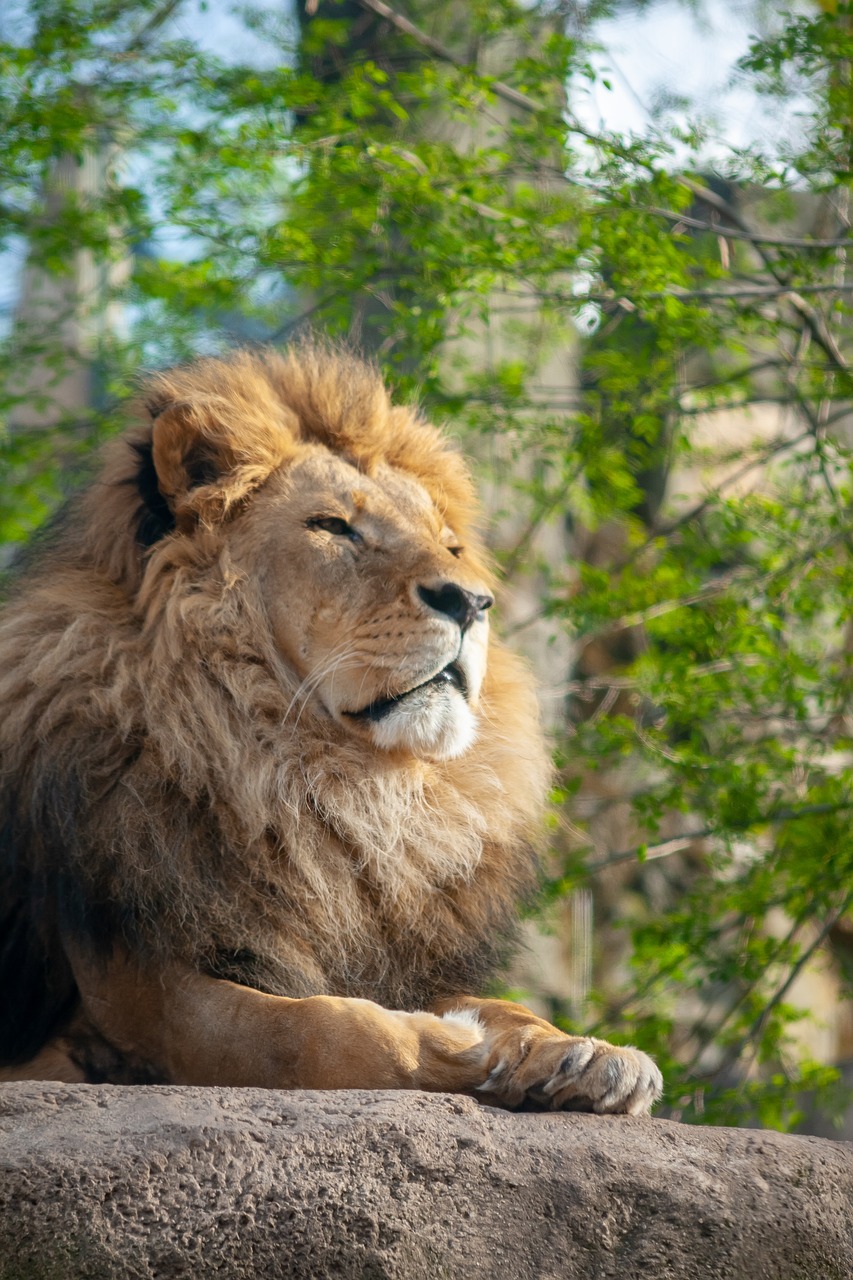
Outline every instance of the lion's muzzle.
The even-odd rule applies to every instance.
[[[406,698],[420,690],[433,686],[444,685],[458,690],[467,702],[469,695],[467,682],[464,672],[457,662],[453,661],[426,680],[394,696],[375,700],[359,711],[347,711],[343,713],[351,718],[375,722],[380,721]]]

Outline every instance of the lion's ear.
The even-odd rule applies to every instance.
[[[296,420],[284,406],[271,400],[267,403],[246,402],[243,398],[211,395],[169,402],[153,396],[146,402],[153,421],[152,449],[159,489],[174,512],[178,527],[189,527],[198,522],[212,524],[222,519],[295,451]]]

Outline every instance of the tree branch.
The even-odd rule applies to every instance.
[[[682,177],[678,180],[695,195],[725,215],[742,231],[748,232],[753,236],[756,249],[765,265],[779,285],[790,291],[790,281],[784,278],[777,263],[762,247],[760,240],[754,239],[756,234],[736,208],[708,188],[686,177]],[[848,366],[835,341],[819,314],[804,299],[798,292],[791,291],[787,299],[806,324],[814,340],[821,348],[835,369],[847,374]],[[832,247],[839,247],[836,240]]]
[[[641,866],[647,861],[667,856],[680,851],[688,844],[694,841],[720,835],[720,828],[707,826],[668,839],[658,843],[645,845],[645,858],[640,861],[640,850],[642,846],[608,855],[589,865],[586,870],[589,875],[596,874],[612,866],[635,860]],[[756,827],[851,810],[853,806],[853,800],[840,802],[815,804],[792,808],[782,808],[765,815],[760,815],[748,822],[732,827],[731,831],[744,832]]]
[[[183,0],[167,0],[159,9],[155,11],[126,47],[125,53],[130,54],[142,48],[153,33],[160,27],[165,24],[179,7]]]
[[[357,0],[362,7],[391,23],[396,29],[412,38],[439,58],[461,69],[468,69],[470,64],[446,46],[429,35],[403,15],[392,9],[381,0]],[[499,80],[491,80],[490,87],[495,94],[513,105],[533,114],[544,114],[549,109],[526,95]]]
[[[676,211],[654,206],[642,206],[651,214],[669,219],[677,224],[682,223],[690,228],[708,231],[725,238],[742,240],[753,243],[773,246],[820,250],[830,250],[853,246],[853,239],[843,239],[818,240],[810,238],[787,237],[767,235],[755,231],[729,227],[694,218]]]

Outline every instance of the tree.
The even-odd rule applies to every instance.
[[[663,1059],[671,1106],[686,1118],[791,1123],[802,1090],[830,1087],[834,1073],[803,1054],[792,990],[817,958],[850,974],[853,894],[851,751],[851,553],[848,353],[851,5],[790,16],[742,62],[759,92],[802,94],[811,114],[785,155],[733,154],[726,171],[707,175],[694,160],[700,139],[595,135],[571,115],[572,88],[594,72],[569,4],[387,5],[381,0],[306,5],[301,35],[270,8],[247,19],[267,56],[248,64],[212,54],[191,33],[205,9],[172,1],[33,0],[1,48],[0,126],[7,141],[0,231],[7,245],[26,240],[31,267],[61,275],[79,250],[102,267],[99,307],[121,300],[127,331],[97,326],[87,348],[100,385],[92,410],[23,424],[15,408],[33,395],[21,372],[36,359],[46,403],[64,364],[49,323],[13,329],[0,352],[9,391],[0,540],[19,542],[57,498],[84,452],[119,421],[137,369],[244,338],[284,339],[304,322],[356,337],[376,351],[400,397],[417,395],[436,418],[448,418],[484,466],[495,455],[512,492],[514,544],[496,547],[510,576],[530,566],[540,528],[570,521],[575,560],[541,559],[542,598],[533,613],[572,641],[573,665],[553,675],[564,700],[546,917],[578,886],[594,885],[600,912],[626,915],[626,972],[596,993],[602,1032],[627,1035]],[[93,154],[106,158],[102,184],[55,195],[56,167]],[[553,395],[542,381],[543,355],[570,363],[583,334],[577,393]],[[742,431],[701,489],[695,474],[725,421]],[[601,824],[600,809],[622,814],[624,847]],[[497,355],[481,340],[500,323]],[[534,614],[514,625],[521,640]]]

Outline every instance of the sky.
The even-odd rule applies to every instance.
[[[600,82],[576,97],[572,108],[585,124],[621,133],[642,132],[654,124],[667,96],[690,99],[693,105],[669,110],[665,118],[683,123],[701,116],[711,128],[705,151],[709,157],[719,156],[730,148],[772,142],[796,132],[798,103],[765,103],[740,81],[736,71],[736,61],[746,53],[757,28],[778,19],[780,6],[763,6],[754,0],[706,0],[694,10],[687,0],[664,0],[642,10],[629,11],[596,26],[594,36],[601,49],[593,58],[594,67],[611,83],[609,90]]]

